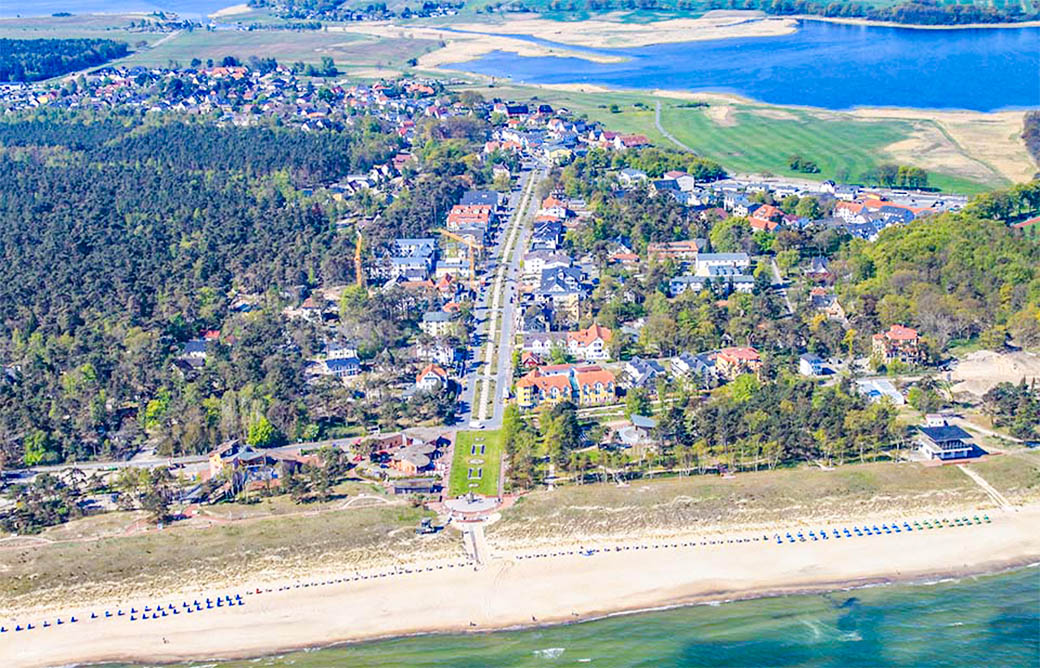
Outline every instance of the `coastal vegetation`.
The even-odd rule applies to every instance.
[[[1022,136],[1028,151],[1038,165],[1040,165],[1040,111],[1033,110],[1026,113],[1024,117],[1024,124]]]
[[[565,402],[541,413],[535,422],[524,421],[508,413],[503,429],[510,460],[510,481],[516,488],[527,489],[545,482],[550,473],[582,482],[601,479],[604,474],[641,477],[652,471],[690,473],[761,470],[821,460],[834,464],[870,461],[903,444],[902,435],[896,426],[894,409],[888,404],[869,402],[846,382],[823,388],[811,380],[776,372],[774,366],[767,364],[760,380],[754,375],[743,376],[708,397],[679,388],[678,399],[658,412],[655,436],[662,446],[652,452],[587,448],[583,426],[574,406]]]
[[[843,271],[842,302],[851,312],[852,327],[861,332],[873,332],[897,323],[920,325],[940,350],[952,341],[980,338],[1000,348],[1009,335],[1021,346],[1040,346],[1040,245],[1025,240],[1006,224],[1012,213],[1040,210],[1040,182],[1034,182],[1003,192],[980,196],[961,213],[948,213],[884,230],[875,243],[853,240],[841,254]]]
[[[17,39],[0,38],[0,82],[28,82],[51,78],[101,64],[127,55],[130,49],[126,43],[105,39]]]
[[[1026,440],[1040,440],[1040,389],[1035,382],[1028,386],[1024,381],[1017,384],[1002,383],[993,388],[983,396],[983,409],[993,417],[994,426],[1007,429],[1012,436]]]
[[[377,567],[385,554],[408,555],[410,559],[457,558],[462,554],[457,536],[445,531],[434,537],[416,537],[412,530],[424,513],[405,504],[374,503],[343,510],[340,502],[316,503],[302,511],[283,496],[257,503],[209,507],[201,517],[154,532],[126,535],[145,513],[119,512],[85,518],[44,530],[37,540],[9,544],[0,554],[5,577],[0,580],[0,594],[9,608],[62,604],[130,594],[146,598],[180,590],[187,581],[196,589],[229,585],[276,565],[283,574],[301,573],[316,563],[337,563],[345,569]],[[565,486],[526,495],[498,522],[488,527],[488,539],[504,549],[614,534],[620,536],[669,535],[698,529],[736,531],[789,522],[793,509],[804,519],[840,521],[869,513],[904,512],[911,508],[923,517],[986,503],[984,492],[955,467],[928,467],[882,462],[824,470],[817,467],[751,472],[729,479],[713,476],[684,476],[635,481],[625,488],[613,484]],[[1020,452],[971,464],[996,489],[1018,504],[1037,500],[1040,460],[1035,452]],[[350,484],[338,489],[355,497],[361,494],[391,500],[371,485]]]

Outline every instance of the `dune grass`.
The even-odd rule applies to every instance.
[[[810,466],[753,473],[742,473],[731,479],[708,475],[634,481],[622,488],[611,482],[560,488],[528,494],[487,531],[492,540],[518,545],[569,537],[607,535],[666,535],[680,532],[725,530],[776,525],[813,527],[823,523],[867,515],[912,518],[936,517],[974,509],[995,512],[995,506],[979,486],[955,466],[926,467],[919,464],[882,462],[841,466],[829,471]],[[1023,453],[995,457],[969,465],[1015,504],[1040,500],[1040,453]]]

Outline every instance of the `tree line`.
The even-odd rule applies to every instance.
[[[533,420],[525,420],[515,406],[506,407],[503,424],[503,434],[509,465],[510,484],[516,489],[528,489],[545,481],[550,472],[581,482],[601,475],[606,470],[625,477],[663,469],[683,473],[770,469],[819,459],[832,464],[872,460],[905,443],[895,421],[896,409],[886,402],[873,403],[853,390],[848,380],[828,387],[788,373],[766,374],[761,378],[746,374],[708,396],[679,390],[677,401],[657,414],[653,436],[661,447],[637,455],[613,445],[610,432],[595,424],[582,422],[573,403],[565,402],[540,410]],[[588,447],[600,442],[600,448]]]
[[[0,42],[0,82],[27,82],[43,80],[101,64],[128,55],[129,49],[127,43],[104,39],[16,39],[2,38]]]
[[[282,434],[295,438],[311,425],[302,375],[304,354],[314,354],[320,344],[316,331],[288,322],[282,312],[300,286],[350,281],[352,244],[343,241],[332,223],[336,212],[293,185],[317,179],[336,179],[391,156],[399,147],[393,135],[372,130],[306,132],[285,128],[242,128],[154,120],[132,132],[119,117],[85,125],[78,117],[41,116],[0,123],[0,143],[19,147],[19,154],[0,156],[0,179],[5,185],[0,204],[0,358],[5,372],[0,384],[0,451],[8,466],[116,455],[149,439],[171,454],[204,450],[228,437],[242,437],[266,419]],[[205,329],[221,329],[225,336],[211,347],[207,364],[196,377],[186,377],[172,365],[182,343]],[[256,310],[245,314],[230,310],[231,295],[256,295]]]

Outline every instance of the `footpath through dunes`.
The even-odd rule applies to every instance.
[[[204,530],[171,530],[150,536],[0,551],[6,582],[20,582],[19,595],[0,597],[0,655],[26,666],[132,659],[150,661],[254,655],[283,649],[422,632],[478,630],[588,618],[611,612],[706,600],[738,598],[998,569],[1040,560],[1040,455],[1020,451],[968,465],[1016,509],[1003,513],[982,486],[956,468],[884,463],[841,467],[827,471],[806,469],[742,474],[730,480],[711,476],[568,487],[527,495],[485,530],[482,565],[466,559],[459,534],[448,529],[427,541],[414,536],[415,515],[400,507],[341,510],[280,522],[278,518]],[[134,563],[133,573],[116,565]]]
[[[122,615],[91,617],[91,609],[75,610],[77,621],[45,626],[36,618],[36,628],[0,633],[0,653],[16,666],[42,666],[87,661],[165,661],[249,656],[286,649],[415,633],[476,631],[592,618],[615,612],[714,600],[726,600],[993,571],[1040,561],[1040,535],[1034,529],[1040,518],[1040,506],[1030,506],[1017,513],[936,522],[932,520],[873,528],[873,521],[849,527],[823,527],[785,537],[736,532],[717,537],[668,541],[602,542],[580,546],[559,545],[550,552],[499,553],[485,567],[430,564],[374,574],[344,574],[301,583],[248,585],[236,591],[206,592],[195,598],[150,600],[150,615],[143,616],[143,602]]]

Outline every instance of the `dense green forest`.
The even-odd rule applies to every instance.
[[[982,336],[987,347],[999,347],[1009,334],[1019,345],[1040,346],[1040,247],[1006,225],[1021,212],[1040,209],[1040,181],[1003,191],[979,196],[963,212],[938,215],[884,230],[876,242],[853,241],[842,254],[845,271],[838,272],[851,278],[843,284],[845,308],[851,308],[853,325],[859,332],[874,332],[895,322],[917,326],[941,348],[952,342]]]
[[[301,352],[311,354],[316,346],[314,332],[288,324],[280,310],[294,298],[293,288],[350,279],[353,240],[341,240],[331,222],[335,215],[293,185],[338,177],[388,158],[398,149],[397,141],[374,121],[351,133],[302,131],[279,128],[225,128],[167,120],[113,117],[80,124],[79,119],[54,116],[0,123],[0,183],[0,360],[7,370],[0,382],[0,447],[8,462],[41,462],[111,453],[153,436],[167,452],[196,451],[268,419],[280,434],[293,435],[312,424],[302,400]],[[222,327],[227,335],[196,382],[186,383],[170,366],[180,344],[205,329]],[[247,315],[229,312],[231,295],[259,295],[258,310]]]
[[[2,38],[0,42],[0,82],[24,82],[41,80],[98,65],[127,55],[129,51],[126,43],[103,39],[12,39]]]

